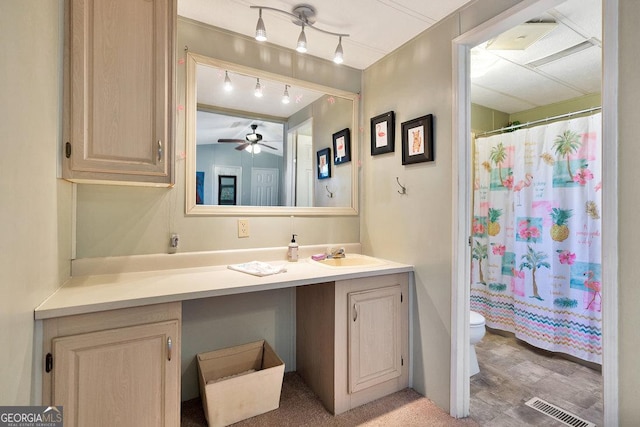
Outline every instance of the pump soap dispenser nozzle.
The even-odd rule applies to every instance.
[[[295,237],[298,235],[293,233],[291,241],[288,246],[287,257],[288,261],[293,262],[297,262],[298,260],[298,245],[295,239]]]

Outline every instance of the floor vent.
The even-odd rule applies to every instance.
[[[549,403],[537,397],[535,397],[524,403],[528,406],[553,418],[561,422],[566,425],[574,427],[596,427],[596,424],[584,420],[565,410]]]

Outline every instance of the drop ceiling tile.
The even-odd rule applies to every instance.
[[[510,51],[492,51],[503,58],[520,63],[527,63],[547,56],[585,41],[585,38],[566,27],[559,25],[550,33],[535,43],[525,50],[521,51],[512,50]]]
[[[602,73],[601,62],[602,49],[598,47],[594,46],[583,51],[573,54],[561,59],[539,67],[540,70],[547,74],[563,81],[567,82],[581,90],[586,94],[601,92]]]
[[[458,0],[438,1],[434,2],[428,1],[402,0],[378,0],[378,2],[382,3],[391,8],[401,8],[409,14],[418,14],[434,22],[443,19],[453,11],[458,9],[470,1],[468,0]]]
[[[566,86],[545,77],[531,70],[514,64],[503,61],[491,69],[488,73],[481,77],[474,79],[474,83],[478,84],[486,88],[495,90],[499,92],[508,94],[520,99],[525,99],[537,106],[545,105],[562,100],[580,96],[583,94]]]
[[[588,37],[594,37],[602,41],[602,0],[568,0],[555,8],[556,11],[564,16],[568,20],[567,25],[573,25],[580,29]]]
[[[480,105],[510,114],[513,113],[530,109],[536,106],[532,104],[505,93],[498,92],[475,84],[471,84],[471,102],[475,104]]]

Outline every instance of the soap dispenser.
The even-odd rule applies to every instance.
[[[289,262],[297,262],[298,260],[298,245],[295,239],[297,235],[293,233],[291,241],[288,246],[287,258]]]

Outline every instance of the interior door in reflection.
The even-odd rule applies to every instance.
[[[275,168],[252,168],[251,189],[251,206],[278,206],[279,189],[279,170]]]

